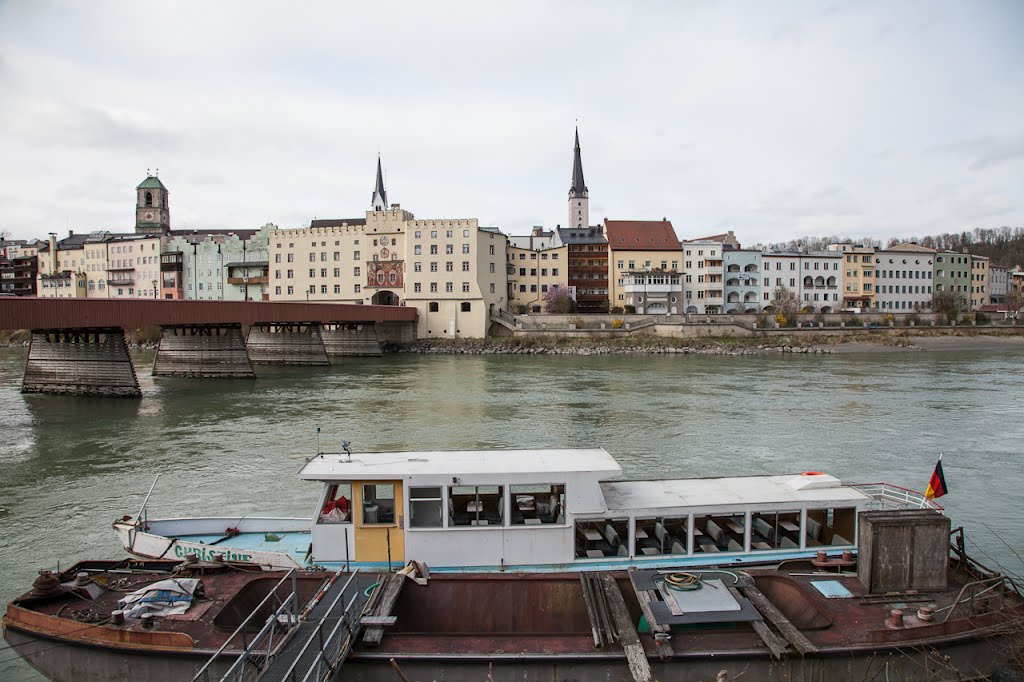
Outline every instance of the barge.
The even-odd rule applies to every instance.
[[[258,570],[255,565],[202,562],[191,556],[186,562],[82,562],[59,576],[50,576],[10,604],[3,622],[5,639],[51,680],[147,679],[151,680],[292,679],[386,682],[400,679],[480,682],[600,680],[645,682],[671,679],[805,682],[878,679],[926,682],[982,679],[995,674],[1019,646],[1024,618],[1024,598],[1016,582],[975,562],[965,554],[962,531],[951,534],[949,520],[934,510],[865,511],[858,516],[858,552],[833,558],[823,549],[811,559],[791,559],[758,567],[652,568],[638,562],[622,569],[567,572],[434,573],[417,561],[400,573],[378,574]],[[198,578],[203,596],[178,614],[140,619],[124,614],[125,597],[169,578]]]
[[[539,572],[617,570],[635,564],[649,569],[770,564],[792,559],[810,559],[822,552],[836,557],[856,551],[859,515],[869,510],[906,508],[942,511],[941,506],[917,492],[884,483],[851,485],[821,471],[787,475],[665,480],[615,480],[623,470],[604,449],[551,449],[317,454],[303,465],[298,478],[321,484],[311,517],[279,518],[249,516],[151,519],[146,512],[116,520],[113,526],[127,552],[143,558],[180,559],[192,553],[207,561],[216,558],[255,563],[274,570],[315,566],[388,572],[411,557],[429,564],[434,572]]]

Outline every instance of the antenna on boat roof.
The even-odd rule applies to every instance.
[[[318,456],[322,454],[321,452],[320,441],[320,436],[321,428],[317,426],[316,430],[317,438],[317,454]]]
[[[344,439],[341,443],[342,448],[348,456],[348,461],[351,462],[352,450],[351,452],[350,441]]]

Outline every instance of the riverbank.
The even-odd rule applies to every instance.
[[[561,355],[699,354],[706,355],[755,355],[765,353],[829,354],[834,353],[884,352],[1024,350],[1024,330],[979,330],[971,329],[952,334],[948,332],[904,333],[897,329],[853,336],[840,333],[814,336],[797,334],[773,337],[769,339],[754,337],[703,337],[697,340],[649,335],[614,338],[572,337],[568,336],[532,338],[528,337],[504,337],[483,339],[425,340],[388,349],[394,352],[451,355],[459,354],[488,355],[494,354]]]

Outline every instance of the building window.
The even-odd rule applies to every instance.
[[[422,254],[422,250],[421,245],[415,245],[414,248],[414,255],[420,255]]]
[[[358,267],[354,267],[354,276],[356,277],[360,277],[361,275],[361,267],[356,266]]]
[[[327,285],[321,285],[321,294],[327,294],[328,292]]]
[[[430,282],[430,290],[432,293],[436,293],[438,291],[438,287],[436,282],[432,282],[431,284]]]
[[[354,287],[354,292],[357,293],[361,293],[361,285],[359,284],[355,284]]]
[[[292,286],[288,286],[287,289],[287,294],[289,295],[293,295],[294,293],[294,287]]]
[[[454,248],[452,244],[447,244],[445,247],[445,251],[446,255],[449,255],[454,253]]]
[[[433,255],[437,255],[438,253],[438,249],[436,244],[430,246],[430,254]]]
[[[421,283],[417,282],[415,283],[414,284],[414,292],[416,293],[420,293],[421,291]]]
[[[341,293],[341,288],[339,284],[335,284],[333,287],[333,293],[337,295]]]
[[[422,266],[421,262],[415,262],[414,265],[414,271],[417,272],[421,272],[422,268]]]
[[[445,286],[446,288],[446,292],[452,292],[454,291],[452,282],[446,282]]]
[[[462,291],[466,293],[470,292],[470,283],[468,282],[463,282],[462,285]]]
[[[275,286],[275,295],[281,295],[281,287],[279,286]]]
[[[465,254],[469,254],[470,252],[470,246],[468,243],[462,245],[462,253]]]
[[[428,312],[433,312],[435,313],[439,311],[439,304],[436,302],[432,302],[428,303]]]
[[[470,269],[470,263],[467,261],[463,261],[462,264],[462,271],[467,273]],[[492,265],[492,273],[493,271],[493,263]]]
[[[361,251],[354,251],[353,254],[353,260],[360,260]]]

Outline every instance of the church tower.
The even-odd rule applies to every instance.
[[[587,228],[589,224],[589,205],[588,190],[584,181],[581,158],[581,153],[577,126],[575,138],[574,156],[572,182],[568,197],[569,219],[569,228]]]
[[[380,156],[378,156],[378,163],[376,179],[376,185],[372,197],[372,208],[374,212],[384,211],[388,208],[386,191],[384,185]]]
[[[167,234],[170,230],[168,197],[169,192],[156,175],[150,174],[147,170],[147,178],[137,186],[136,233],[141,234]]]

